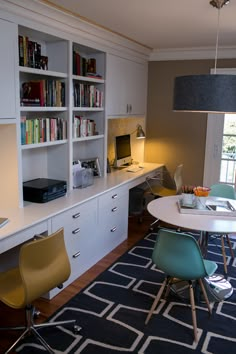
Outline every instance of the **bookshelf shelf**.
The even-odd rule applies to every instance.
[[[20,106],[20,111],[23,112],[64,112],[68,111],[68,107],[44,107],[38,106],[32,107],[34,106]]]
[[[74,75],[73,74],[72,79],[75,80],[87,82],[100,84],[104,84],[105,82],[105,80],[103,79],[99,79],[82,76]]]
[[[90,112],[100,112],[104,111],[104,108],[102,107],[78,107],[74,106],[72,109],[73,111]]]
[[[56,141],[46,142],[35,144],[31,144],[21,145],[21,150],[27,150],[40,148],[45,147],[45,148],[47,147],[66,144],[68,143],[68,140],[58,140]]]
[[[32,68],[27,67],[19,66],[19,72],[22,73],[32,74],[45,77],[49,77],[64,78],[64,79],[68,78],[68,75],[64,73],[48,70],[44,70],[40,69]]]
[[[86,141],[97,140],[102,139],[104,138],[104,134],[100,134],[100,135],[89,136],[85,137],[81,137],[75,138],[73,139],[73,143],[78,142]]]

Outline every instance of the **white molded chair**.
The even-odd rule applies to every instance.
[[[210,196],[211,196],[219,197],[236,200],[235,192],[234,188],[232,186],[218,183],[213,185],[209,188],[211,189],[209,195]],[[223,255],[224,269],[224,270],[227,275],[227,259],[225,249],[225,245],[224,241],[226,240],[229,248],[230,249],[230,253],[233,259],[235,258],[234,253],[230,239],[228,234],[223,234],[215,235],[215,234],[210,236],[214,237],[213,236],[217,237],[221,237],[222,257]]]

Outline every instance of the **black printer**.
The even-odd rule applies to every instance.
[[[65,195],[67,191],[67,185],[66,181],[57,180],[44,178],[37,178],[23,183],[23,198],[25,201],[29,201],[39,203],[45,203]]]

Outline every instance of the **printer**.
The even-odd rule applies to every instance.
[[[38,178],[36,179],[30,180],[23,183],[23,200],[38,203],[45,203],[60,197],[65,196],[65,195],[67,191],[67,185],[66,181],[57,180],[44,178]]]

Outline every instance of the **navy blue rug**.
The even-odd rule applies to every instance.
[[[221,302],[215,302],[212,315],[210,317],[204,303],[198,302],[197,307],[197,321],[199,337],[198,343],[194,342],[191,315],[191,309],[188,301],[171,294],[167,302],[161,300],[147,326],[144,322],[154,298],[164,278],[163,273],[157,270],[151,260],[152,251],[157,235],[153,233],[148,235],[103,273],[86,288],[71,300],[52,317],[49,321],[72,319],[76,319],[81,329],[78,334],[74,334],[70,327],[62,327],[40,330],[41,334],[53,348],[56,354],[62,353],[105,354],[131,353],[160,354],[172,353],[177,354],[203,353],[220,354],[236,354],[236,298],[235,291],[230,298]],[[223,264],[220,245],[218,240],[210,241],[207,258],[215,260],[218,264],[217,273],[223,273]],[[35,342],[35,338],[31,343],[30,339],[18,348],[18,353],[29,354],[46,354],[40,343]],[[228,256],[228,279],[236,289],[236,260],[234,261]],[[232,245],[235,250],[236,244],[233,240]]]

